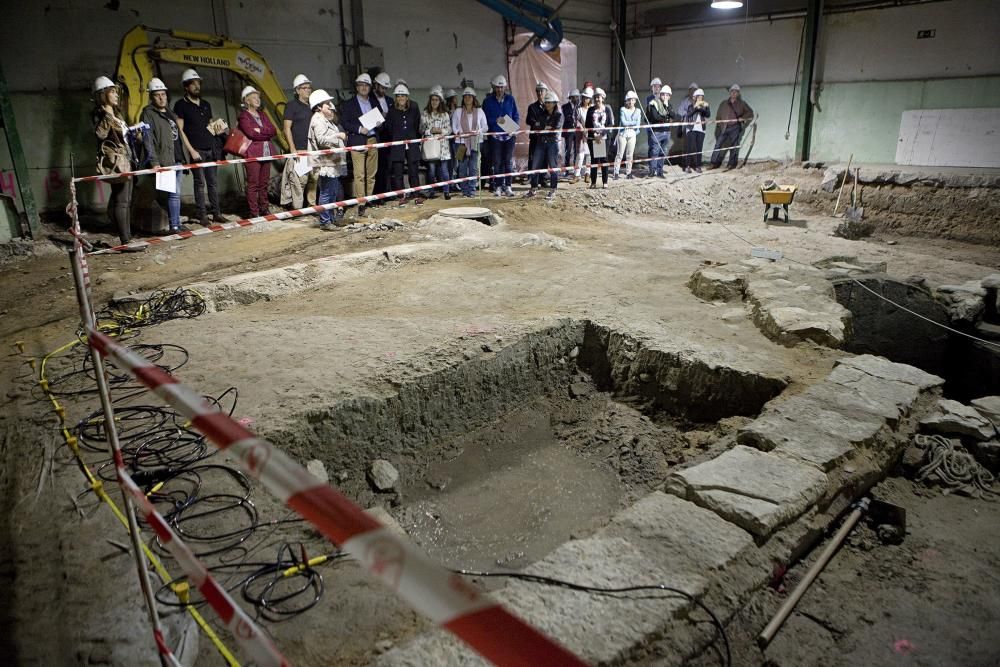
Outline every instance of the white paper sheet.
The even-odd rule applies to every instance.
[[[155,173],[155,186],[157,190],[163,191],[169,193],[175,193],[177,185],[177,171],[165,171]]]
[[[372,130],[385,120],[381,112],[378,108],[373,108],[372,110],[360,116],[359,120],[362,126],[368,130]]]
[[[593,140],[592,153],[592,158],[607,158],[607,142],[596,138]]]
[[[497,120],[498,125],[505,131],[509,133],[517,132],[521,127],[508,116],[506,114]]]
[[[294,168],[296,174],[301,177],[309,173],[312,169],[311,163],[309,157],[299,157],[295,159]]]

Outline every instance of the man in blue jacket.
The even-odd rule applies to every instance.
[[[362,73],[355,81],[356,95],[341,105],[341,120],[348,137],[347,143],[350,147],[377,143],[377,129],[366,129],[360,122],[360,117],[378,106],[371,96],[371,77],[366,73]],[[378,168],[378,149],[370,149],[365,151],[354,151],[350,153],[353,170],[353,197],[370,196],[374,191],[375,174]],[[366,207],[362,204],[358,209],[358,215],[363,215]]]
[[[506,93],[507,81],[503,75],[497,75],[491,82],[493,93],[483,103],[482,107],[487,120],[489,133],[500,133],[489,136],[490,151],[492,156],[493,174],[510,174],[513,170],[513,155],[515,135],[509,135],[498,125],[498,120],[505,116],[510,117],[515,123],[519,123],[519,115],[514,97]],[[496,196],[513,196],[511,176],[493,177],[491,184],[491,188]]]

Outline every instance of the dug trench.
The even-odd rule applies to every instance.
[[[437,560],[449,566],[481,569],[522,567],[543,556],[562,543],[599,529],[612,515],[662,485],[675,466],[705,459],[732,445],[736,429],[786,386],[783,379],[711,366],[700,360],[646,348],[633,338],[588,321],[569,320],[532,333],[489,353],[413,380],[386,398],[350,398],[324,409],[307,411],[293,418],[289,426],[265,435],[302,461],[320,460],[336,485],[365,507],[385,505],[410,536]],[[390,488],[378,489],[369,468],[375,460],[388,461],[399,475]]]

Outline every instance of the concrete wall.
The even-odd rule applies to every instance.
[[[261,52],[279,79],[288,86],[296,73],[305,72],[317,86],[332,90],[340,87],[341,49],[339,3],[326,0],[301,0],[295,3],[186,0],[167,2],[137,0],[109,3],[78,0],[55,0],[43,3],[9,3],[0,26],[0,52],[32,181],[32,189],[41,209],[60,211],[68,199],[71,155],[75,156],[77,174],[93,173],[94,145],[89,125],[91,83],[98,74],[113,75],[121,37],[136,24],[227,35]],[[504,24],[500,15],[472,0],[363,0],[366,42],[384,49],[385,68],[393,78],[405,78],[422,106],[433,83],[456,88],[463,77],[473,79],[479,91],[485,91],[492,76],[506,70]],[[579,68],[597,80],[607,80],[610,68],[610,38],[569,33],[568,38],[579,45]],[[205,95],[217,115],[235,117],[241,84],[234,76],[203,69]],[[596,3],[571,3],[561,15],[589,33],[589,25],[606,25],[611,9]],[[21,205],[4,136],[0,135],[0,191],[13,195]],[[107,186],[84,184],[79,188],[80,203],[96,207],[106,206]],[[163,74],[173,99],[182,93],[179,82],[183,66],[163,65]],[[220,174],[223,190],[237,191],[236,169],[222,169]],[[187,177],[182,197],[191,200],[191,179]],[[350,15],[345,18],[348,42],[352,40]],[[349,13],[350,1],[344,0],[345,13]]]
[[[851,153],[861,162],[893,162],[902,111],[914,109],[1000,107],[1000,4],[992,0],[953,0],[919,5],[827,15],[822,19],[817,76],[819,88],[812,140],[812,159],[846,160]],[[794,155],[799,99],[792,107],[792,95],[803,19],[790,19],[671,31],[663,35],[629,41],[628,57],[637,86],[645,89],[651,76],[659,76],[682,95],[692,80],[702,85],[713,108],[726,97],[724,87],[739,81],[747,100],[761,116],[754,156],[789,159]],[[916,39],[917,30],[936,29],[935,39]],[[791,106],[792,121],[789,139],[784,139]],[[706,150],[714,144],[708,136]]]

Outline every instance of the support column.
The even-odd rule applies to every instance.
[[[803,49],[803,75],[801,81],[797,136],[796,141],[796,160],[805,161],[810,158],[811,140],[813,125],[813,114],[812,93],[814,82],[814,73],[820,21],[822,13],[822,0],[808,0]]]
[[[0,63],[0,117],[6,137],[23,206],[32,238],[39,239],[40,231],[40,221],[38,212],[31,188],[30,177],[22,145],[17,129],[14,114],[4,73]]]
[[[619,57],[618,79],[619,85],[618,96],[619,108],[624,107],[624,99],[627,89],[625,82],[626,76],[626,69],[624,55],[626,51],[626,32],[627,10],[627,0],[618,0],[617,34],[621,50]],[[616,123],[620,123],[620,119],[616,118]]]

